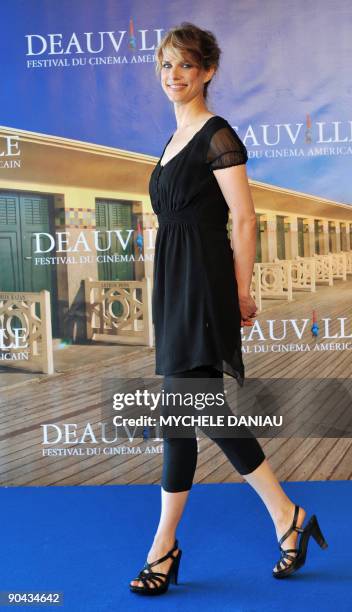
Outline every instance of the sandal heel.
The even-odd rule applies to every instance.
[[[317,518],[314,514],[311,520],[312,522],[311,533],[313,537],[317,543],[322,549],[327,549],[328,545],[323,535],[318,522]]]
[[[179,553],[174,562],[173,565],[172,575],[170,577],[170,582],[172,578],[172,580],[175,585],[179,584],[178,583],[178,575],[180,562],[182,554],[182,552],[183,551],[179,550]]]

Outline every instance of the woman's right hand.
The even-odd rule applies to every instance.
[[[241,326],[253,326],[253,322],[251,319],[256,316],[257,307],[253,298],[250,294],[246,294],[242,295],[239,295],[239,303],[241,315]]]

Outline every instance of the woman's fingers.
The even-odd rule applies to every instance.
[[[243,317],[243,315],[242,314],[241,321],[241,326],[253,326],[254,323],[252,322],[254,321],[250,320],[256,316],[256,312],[253,312],[249,314],[248,313],[247,317]]]

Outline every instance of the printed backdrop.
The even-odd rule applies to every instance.
[[[157,221],[151,207],[148,190],[149,176],[165,144],[176,127],[173,109],[163,92],[155,72],[155,48],[169,28],[186,20],[215,33],[222,51],[221,66],[209,89],[209,110],[228,119],[246,145],[249,156],[247,171],[257,215],[257,256],[252,291],[259,309],[255,327],[243,329],[243,349],[248,380],[278,380],[334,380],[336,394],[324,398],[325,414],[330,414],[337,395],[343,412],[350,402],[352,327],[350,298],[352,267],[352,220],[350,174],[352,149],[351,2],[325,2],[237,0],[160,2],[97,0],[54,3],[47,0],[3,0],[0,30],[1,76],[0,121],[0,379],[2,422],[0,441],[1,484],[77,484],[129,482],[159,482],[162,446],[144,427],[142,439],[129,430],[124,437],[104,437],[100,423],[112,401],[104,395],[107,388],[113,393],[115,377],[125,384],[134,377],[150,379],[154,376],[154,341],[151,314],[152,270]],[[326,428],[295,432],[304,437],[352,437],[349,414],[340,425],[338,413]],[[199,447],[209,467],[200,476],[205,481],[226,479],[221,470],[214,475],[209,447]],[[316,477],[314,464],[309,476],[288,467],[281,477]],[[293,415],[290,403],[283,404],[283,387],[273,391],[280,407]],[[334,478],[332,469],[319,475]],[[278,436],[290,435],[283,427]]]
[[[349,64],[351,45],[351,6],[348,0],[339,0],[336,4],[314,1],[308,4],[302,0],[283,3],[278,0],[271,0],[264,6],[259,0],[207,2],[178,0],[167,4],[153,0],[146,2],[83,1],[54,3],[44,0],[33,2],[3,0],[2,7],[1,56],[2,67],[1,123],[6,126],[90,142],[158,156],[167,136],[175,129],[173,109],[166,99],[155,77],[153,52],[160,38],[169,28],[182,21],[190,21],[215,32],[223,53],[220,71],[212,85],[210,106],[237,127],[251,155],[250,173],[252,178],[346,203],[351,201],[348,174],[351,158],[351,116],[352,85]]]

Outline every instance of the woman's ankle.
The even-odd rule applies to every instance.
[[[274,519],[274,523],[276,527],[281,527],[285,525],[293,523],[295,504],[294,502],[290,502],[290,503],[287,507],[282,509],[281,513]],[[306,510],[299,504],[299,509],[297,517],[297,525],[302,527],[306,514]]]
[[[274,514],[273,512],[272,518],[275,524],[281,523],[283,522],[287,522],[288,519],[292,520],[293,518],[293,512],[295,505],[292,501],[288,499],[287,502],[283,503],[280,507],[276,508]]]
[[[172,548],[174,544],[176,539],[176,535],[175,532],[157,532],[154,537],[153,544],[153,545]]]

